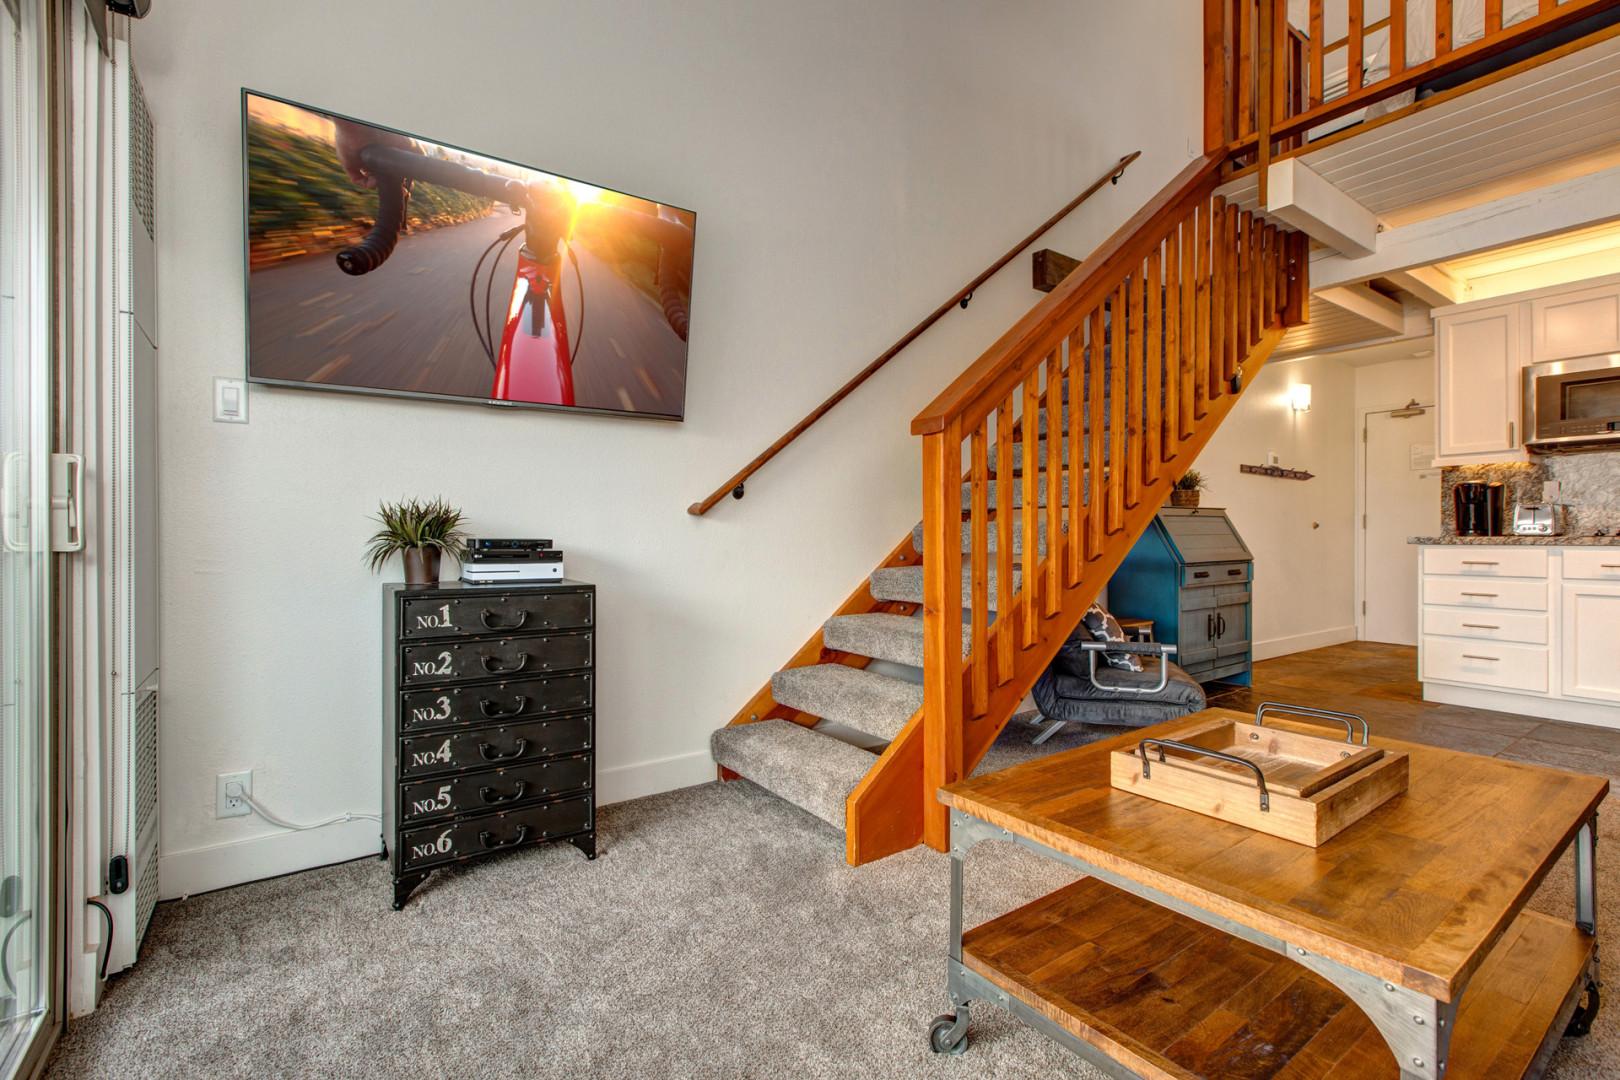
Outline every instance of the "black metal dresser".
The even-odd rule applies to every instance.
[[[549,840],[569,840],[589,858],[595,858],[594,805],[594,585],[566,580],[541,584],[488,586],[447,583],[434,586],[384,586],[383,847],[393,875],[395,911],[434,869]]]

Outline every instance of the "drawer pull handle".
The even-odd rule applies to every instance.
[[[522,799],[527,793],[529,784],[528,780],[518,780],[514,790],[507,794],[500,794],[492,786],[484,786],[480,788],[480,796],[486,804],[498,804],[512,802]]]
[[[1466,659],[1496,662],[1501,659],[1498,657],[1481,655],[1477,654],[1462,654],[1462,658]]]
[[[1232,568],[1227,571],[1228,576],[1241,576],[1244,572],[1242,568]]]
[[[1205,578],[1209,577],[1209,571],[1195,571],[1193,577],[1199,579]]]
[[[530,825],[521,825],[515,835],[509,839],[498,840],[492,831],[485,830],[480,833],[480,841],[485,849],[495,849],[519,845],[523,843],[528,837],[530,832]]]
[[[1500,595],[1496,593],[1476,592],[1465,591],[1460,594],[1465,597],[1488,598],[1495,598]]]
[[[512,750],[504,752],[497,751],[493,745],[488,743],[480,743],[480,755],[487,761],[495,761],[519,757],[527,751],[528,741],[523,738],[518,738]]]
[[[525,652],[516,664],[502,664],[498,658],[486,655],[480,657],[481,664],[486,671],[492,673],[513,673],[520,672],[526,669],[529,663],[530,655]]]
[[[1605,563],[1600,565],[1602,569],[1620,569],[1620,564]]]
[[[525,711],[528,703],[528,698],[519,694],[511,708],[504,710],[497,708],[494,703],[486,699],[480,699],[479,706],[481,713],[487,718],[500,718],[516,716]]]
[[[1465,622],[1460,625],[1467,628],[1471,628],[1495,630],[1499,630],[1500,626],[1492,624],[1482,624]]]
[[[529,612],[525,611],[519,612],[515,621],[503,623],[497,622],[494,617],[497,613],[490,609],[483,609],[480,614],[481,621],[485,628],[492,630],[516,630],[525,626],[529,618]]]
[[[1499,565],[1499,562],[1494,560],[1466,560],[1461,560],[1462,565],[1489,566],[1494,566]]]

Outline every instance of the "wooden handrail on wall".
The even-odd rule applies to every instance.
[[[955,306],[966,307],[974,292],[1054,226],[1108,183],[1115,182],[1140,155],[1141,151],[1133,151],[1120,159],[1105,173],[927,316],[751,461],[702,500],[688,507],[689,515],[703,516],[729,493],[735,498],[742,498],[747,480],[764,465],[885,365]]]

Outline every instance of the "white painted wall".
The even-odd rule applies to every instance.
[[[1035,299],[1022,259],[757,477],[746,499],[694,520],[684,510],[1119,155],[1140,147],[1144,158],[1050,239],[1053,246],[1083,255],[1191,158],[1200,128],[1199,19],[1179,0],[1118,4],[1041,0],[1012,5],[941,2],[674,0],[588,4],[520,0],[245,3],[165,0],[134,29],[137,58],[156,117],[162,294],[162,513],[172,546],[163,561],[163,888],[171,896],[375,851],[371,823],[284,834],[256,818],[214,819],[215,774],[251,767],[256,798],[285,817],[308,820],[379,805],[379,587],[359,559],[378,499],[439,492],[465,508],[479,533],[554,536],[567,551],[570,573],[600,586],[600,796],[612,801],[709,779],[708,739],[920,517],[918,449],[908,419]],[[238,89],[244,85],[698,210],[699,221],[686,423],[680,425],[256,388],[246,427],[210,422],[211,378],[243,372]],[[1221,474],[1218,494],[1277,481],[1239,481]],[[1257,518],[1244,533],[1266,546],[1274,539]],[[1295,623],[1262,615],[1272,634],[1292,633]]]
[[[1340,358],[1330,356],[1267,364],[1194,464],[1211,482],[1202,504],[1226,509],[1254,556],[1253,623],[1255,659],[1263,659],[1355,639],[1353,595],[1354,542],[1352,513],[1354,372]],[[1240,464],[1266,464],[1268,450],[1278,453],[1281,466],[1310,470],[1313,479],[1300,481],[1240,473]],[[1289,389],[1297,383],[1310,383],[1314,400],[1310,411],[1296,414],[1289,405]]]

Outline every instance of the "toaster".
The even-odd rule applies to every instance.
[[[1514,535],[1527,536],[1559,536],[1565,533],[1565,506],[1553,503],[1519,504],[1514,507],[1512,530]]]

